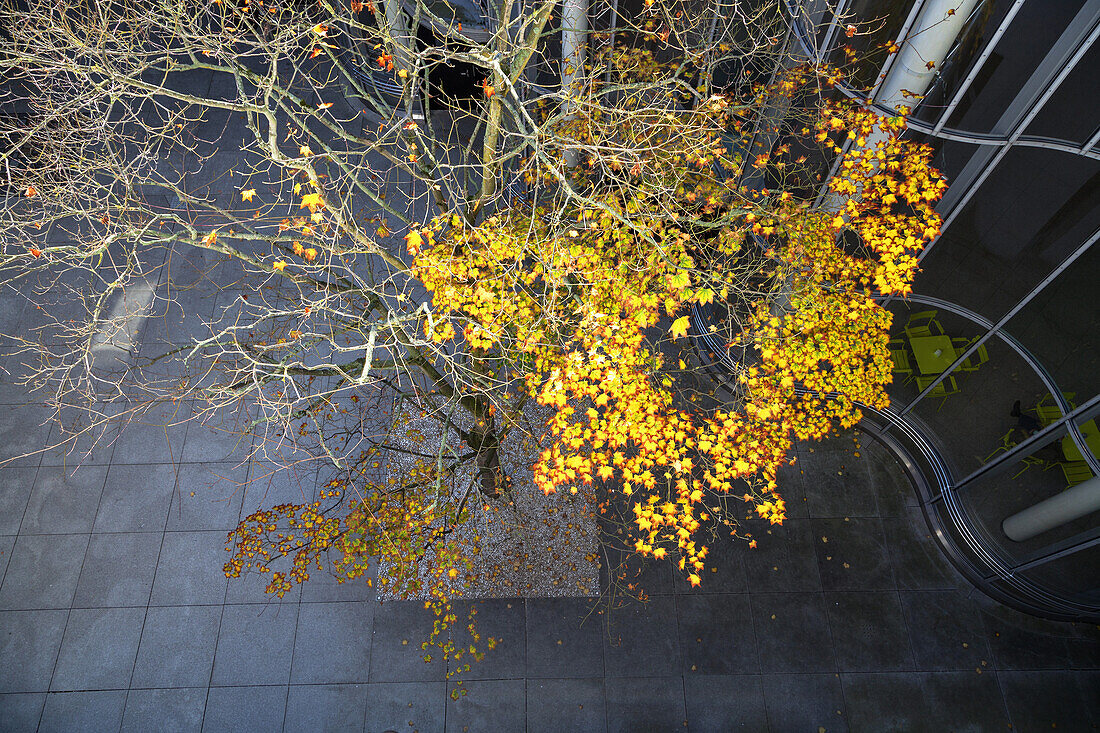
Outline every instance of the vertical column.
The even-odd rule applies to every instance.
[[[576,111],[577,105],[578,87],[584,75],[584,66],[586,62],[586,39],[588,28],[588,0],[564,0],[562,14],[562,86],[564,98],[564,111],[567,115]],[[580,160],[580,150],[570,149],[565,152],[565,163],[568,168],[575,168]]]

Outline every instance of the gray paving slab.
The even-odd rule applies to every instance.
[[[1022,731],[1035,730],[1087,730],[1096,726],[1098,722],[1089,709],[1087,691],[1080,686],[1078,676],[1071,672],[1059,670],[1034,670],[1030,671],[1004,671],[997,674],[1014,727]]]
[[[575,598],[528,599],[526,616],[527,664],[526,676],[529,680],[543,678],[602,678],[604,674],[603,643],[606,633],[604,622],[605,617],[597,599]]]
[[[189,687],[204,688],[209,685],[222,614],[221,605],[210,606],[150,607],[145,619],[133,673],[132,687],[137,688],[178,688]]]
[[[26,535],[43,534],[74,534],[91,532],[103,489],[107,472],[106,466],[44,466],[38,469],[20,529],[21,533]]]
[[[0,405],[0,466],[38,466],[42,460],[41,452],[48,444],[48,438],[51,427],[48,421],[51,415],[48,409],[36,403]]]
[[[36,730],[40,720],[45,701],[46,693],[16,693],[0,694],[0,708],[3,712],[3,721],[6,729],[13,731],[31,731]]]
[[[267,605],[249,604],[245,605],[226,605],[223,610],[211,684],[221,686],[260,685],[284,685],[289,682],[299,607],[295,604],[275,604]]]
[[[677,623],[685,684],[689,686],[700,676],[757,673],[759,669],[759,656],[749,598],[747,594],[717,594],[702,596],[680,597],[677,602]]]
[[[64,634],[69,609],[45,611],[0,611],[0,657],[5,663],[0,666],[0,693],[44,692],[48,689]]]
[[[291,684],[352,683],[365,683],[370,677],[371,652],[374,614],[383,610],[376,602],[327,602],[323,603],[303,603],[299,606],[294,645],[294,658],[291,674]]]
[[[366,690],[363,684],[304,684],[290,686],[283,729],[284,733],[313,733],[320,730],[329,731],[363,731],[366,712]]]
[[[474,680],[465,682],[463,686],[467,693],[455,699],[448,694],[447,701],[447,717],[445,730],[451,733],[459,733],[476,730],[519,730],[525,728],[526,712],[526,702],[525,685],[523,679],[504,679],[500,680]],[[453,684],[449,689],[455,689]]]
[[[892,590],[897,586],[884,534],[882,519],[875,517],[859,518],[827,518],[810,520],[823,588],[827,591],[834,590]]]
[[[681,657],[678,631],[676,627],[676,598],[671,596],[655,596],[647,605],[632,603],[612,612],[607,635],[604,639],[605,673],[608,677],[634,677],[643,674],[650,677],[681,675]]]
[[[165,532],[158,561],[151,599],[152,605],[219,604],[224,603],[227,583],[223,567],[228,558],[225,548],[226,533],[218,531],[199,532]]]
[[[570,730],[599,732],[607,730],[607,713],[603,678],[570,678],[566,679],[528,679],[526,701],[526,723],[528,733],[553,733]]]
[[[438,649],[421,650],[421,645],[431,634],[435,617],[431,611],[424,609],[422,602],[390,602],[383,604],[382,612],[375,615],[373,627],[372,652],[370,682],[391,682],[440,681],[445,679],[446,666]],[[424,656],[431,656],[430,663],[425,663]]]
[[[126,697],[126,690],[104,691],[52,692],[47,695],[38,731],[42,733],[100,733],[106,730],[117,730],[121,725]]]
[[[833,644],[829,630],[824,598],[822,593],[753,593],[750,600],[760,656],[761,672],[766,673],[836,672],[836,665]]]
[[[924,671],[955,670],[975,670],[990,662],[992,657],[983,626],[979,604],[958,591],[902,591],[899,595],[914,654],[916,669]]]
[[[130,685],[133,669],[146,612],[145,607],[134,608],[74,609],[70,612],[50,687],[52,691],[127,689]]]
[[[211,687],[207,698],[202,730],[206,733],[265,733],[282,729],[285,714],[288,686]]]
[[[163,401],[149,404],[129,405],[125,421],[121,426],[112,457],[112,465],[115,469],[127,464],[169,464],[179,461],[184,444],[192,405],[189,401]]]
[[[0,469],[0,535],[17,535],[25,513],[37,471],[36,467],[6,467]]]
[[[814,731],[823,728],[827,731],[847,731],[848,727],[845,711],[846,707],[840,676],[836,674],[770,674],[760,676],[771,731]]]
[[[68,609],[71,605],[90,536],[85,534],[61,535],[27,535],[19,535],[13,549],[0,591],[0,610],[17,609]]]
[[[364,686],[365,698],[365,730],[369,732],[395,730],[444,731],[446,721],[447,685],[443,680],[433,681],[373,683]]]
[[[173,495],[166,528],[170,530],[198,531],[203,530],[220,530],[226,532],[235,528],[239,522],[248,472],[248,463],[240,464],[230,462],[216,463],[212,459],[208,462],[181,465],[177,477],[177,488]]]
[[[154,730],[166,733],[197,733],[201,731],[208,689],[202,686],[193,688],[157,689],[131,689],[128,694],[123,716],[121,729],[122,733],[146,733]]]
[[[157,561],[164,534],[156,532],[136,533],[95,534],[91,535],[73,602],[75,608],[146,607],[149,602]]]
[[[608,731],[655,731],[683,730],[687,714],[682,676],[650,678],[626,677],[610,677],[605,680]]]
[[[457,648],[461,650],[472,645],[487,653],[481,662],[472,661],[469,654],[464,654],[459,660],[450,659],[448,667],[450,672],[465,680],[490,679],[523,679],[527,666],[526,611],[524,598],[507,599],[486,599],[470,602],[455,602],[453,609],[457,619],[451,634]],[[475,632],[481,639],[474,639],[467,626],[472,622],[475,626]],[[487,651],[488,641],[492,637],[497,645],[491,651]],[[468,664],[473,666],[469,671],[461,671]]]
[[[809,519],[788,519],[781,525],[773,525],[763,520],[746,520],[746,530],[758,543],[755,548],[740,547],[740,552],[745,570],[748,591],[820,591],[822,587],[814,545],[813,531]]]
[[[684,680],[687,726],[681,726],[688,731],[759,731],[780,728],[770,728],[761,678],[757,675],[711,675],[693,676]]]
[[[852,591],[848,592],[825,592],[825,602],[838,668],[842,671],[909,671],[915,668],[908,630],[897,591]]]
[[[14,535],[0,535],[0,587],[6,574],[9,562],[17,537]]]
[[[175,478],[179,469],[170,464],[140,465],[112,464],[108,471],[93,527],[94,532],[164,532],[175,486]]]

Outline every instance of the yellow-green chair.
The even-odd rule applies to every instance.
[[[1067,489],[1094,477],[1088,465],[1085,461],[1066,461],[1058,464],[1062,471],[1067,482]]]
[[[989,360],[988,353],[985,344],[981,344],[978,349],[959,365],[958,370],[966,372],[976,371],[980,366]],[[958,354],[960,354],[970,347],[972,341],[961,338],[952,338],[952,344]]]
[[[950,375],[934,387],[930,393],[931,396],[945,397],[950,395],[959,393],[961,391],[954,377]],[[932,375],[928,376],[917,376],[916,381],[918,388],[922,391],[925,389],[937,379],[938,375]]]
[[[911,314],[904,329],[904,333],[910,338],[917,337],[940,335],[944,335],[944,331],[942,327],[936,319],[938,311],[934,310],[928,310]]]
[[[1041,424],[1045,427],[1059,420],[1063,417],[1062,409],[1056,404],[1052,395],[1048,393],[1034,406],[1034,411]],[[1073,408],[1076,406],[1074,402],[1075,392],[1062,392],[1063,396],[1070,407]]]
[[[893,365],[892,372],[896,374],[902,374],[906,376],[906,381],[913,376],[913,371],[911,363],[909,359],[909,353],[905,341],[898,339],[891,339],[889,342],[889,352]]]

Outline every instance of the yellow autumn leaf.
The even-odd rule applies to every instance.
[[[682,316],[674,321],[670,330],[671,335],[675,338],[686,336],[690,324],[690,320],[689,316]]]
[[[241,191],[242,200],[250,202],[256,193],[256,189],[249,189]]]
[[[319,193],[314,192],[302,196],[300,208],[309,208],[311,212],[315,212],[319,209],[324,207],[324,202]]]
[[[285,260],[280,260],[273,263],[273,267],[275,271],[282,272],[288,264]]]

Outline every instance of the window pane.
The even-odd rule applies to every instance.
[[[1026,134],[1050,137],[1083,143],[1096,131],[1098,120],[1091,107],[1100,71],[1100,47],[1093,46],[1077,64],[1026,130]]]
[[[1100,301],[1096,296],[1095,281],[1100,269],[1100,243],[1094,245],[1051,283],[1006,324],[1005,328],[1041,363],[1063,392],[1075,392],[1081,402],[1100,391],[1100,355],[1097,351],[1095,340],[1100,324]]]
[[[1016,351],[995,336],[986,342],[938,387],[914,406],[911,414],[923,423],[929,433],[936,436],[957,477],[968,475],[1006,448],[1006,444],[1020,442],[1027,432],[1010,434],[1020,422],[1014,404],[1019,399],[1022,409],[1034,405],[1046,391],[1038,375],[1030,369]],[[985,330],[967,319],[944,310],[923,308],[915,304],[911,307],[906,334],[907,320],[896,314],[892,349],[902,348],[911,365],[911,375],[900,374],[890,392],[896,403],[907,403],[956,359]],[[932,335],[922,335],[925,329]]]
[[[1012,150],[998,165],[922,262],[922,271],[915,280],[915,292],[954,301],[995,321],[1028,293],[1044,277],[1100,226],[1100,162],[1072,155],[1031,148]]]

